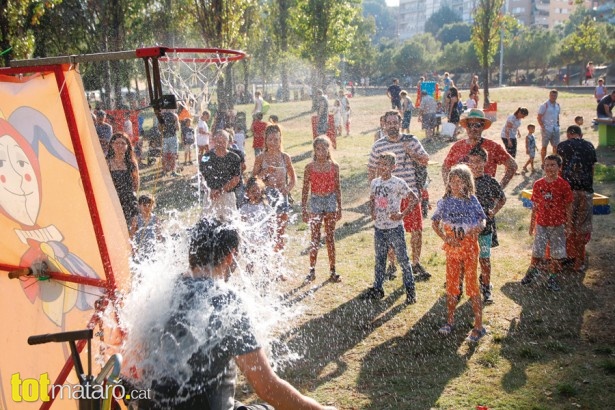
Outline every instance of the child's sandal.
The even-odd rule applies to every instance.
[[[485,327],[483,327],[479,330],[475,329],[472,329],[472,330],[466,339],[466,341],[474,343],[478,342],[482,337],[486,335],[487,331]]]
[[[455,328],[456,327],[452,324],[447,323],[439,329],[438,332],[440,335],[447,336],[451,334]]]

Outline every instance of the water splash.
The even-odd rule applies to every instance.
[[[171,335],[165,330],[175,313],[187,307],[181,305],[187,298],[187,290],[180,277],[188,272],[189,224],[187,220],[196,220],[199,214],[194,211],[186,215],[171,213],[163,226],[164,242],[157,245],[157,251],[149,258],[133,264],[133,278],[131,291],[126,295],[119,316],[127,334],[123,346],[125,361],[124,367],[137,376],[139,385],[149,387],[153,381],[169,376],[181,385],[192,375],[188,360],[200,349],[206,357],[230,334],[234,332],[233,326],[240,319],[239,312],[246,312],[253,327],[254,333],[260,345],[269,355],[273,368],[282,368],[299,358],[298,354],[290,351],[283,342],[275,337],[289,331],[303,311],[303,306],[284,304],[281,283],[276,280],[280,275],[291,277],[295,275],[289,270],[283,254],[273,252],[273,236],[268,234],[265,221],[241,222],[238,214],[233,215],[229,223],[239,230],[242,239],[235,269],[226,282],[207,287],[193,298],[185,317],[190,319],[182,324],[188,332]],[[212,320],[214,313],[213,300],[230,289],[239,296],[220,317],[222,321],[212,327]],[[274,348],[275,358],[270,354]]]

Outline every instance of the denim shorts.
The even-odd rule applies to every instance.
[[[282,195],[280,191],[274,188],[266,187],[265,190],[265,194],[267,197],[270,205],[275,209],[277,214],[284,214],[289,212],[291,210],[288,198],[288,195]]]
[[[171,137],[173,138],[165,138],[163,139],[163,143],[162,152],[165,153],[173,153],[177,154],[179,147],[178,140],[179,139]]]
[[[337,212],[337,195],[334,193],[326,195],[312,195],[310,198],[310,211],[312,214],[333,213]]]
[[[479,252],[479,258],[482,259],[490,258],[491,249],[492,245],[492,233],[488,233],[490,234],[480,235],[478,236]]]
[[[566,257],[566,244],[565,225],[551,226],[546,227],[537,224],[533,246],[532,256],[541,259],[545,258],[547,243],[550,248],[550,254],[553,259],[561,259]]]

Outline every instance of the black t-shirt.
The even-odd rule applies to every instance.
[[[557,147],[557,154],[561,156],[563,161],[561,175],[570,185],[572,190],[579,190],[593,193],[593,167],[597,160],[596,152],[592,143],[581,138],[573,138],[561,142]]]
[[[234,176],[241,176],[241,160],[239,156],[233,152],[228,151],[226,155],[222,157],[217,156],[213,150],[211,150],[203,156],[199,166],[199,168],[209,188],[216,190],[220,189],[231,180]]]
[[[399,102],[401,98],[400,93],[402,90],[400,86],[395,84],[393,84],[389,86],[387,91],[390,95],[393,102]]]
[[[486,220],[486,226],[481,233],[482,236],[493,232],[493,228],[495,224],[495,219],[487,215],[488,210],[493,209],[496,202],[501,199],[505,198],[505,194],[497,180],[486,174],[475,179],[476,196],[484,211],[487,217]]]
[[[598,104],[597,109],[597,116],[607,117],[608,115],[605,110],[604,105],[608,105],[612,113],[612,111],[615,105],[615,102],[612,97],[612,94],[608,94],[602,98]]]
[[[260,348],[255,336],[253,326],[243,302],[231,289],[208,278],[181,277],[174,288],[175,296],[180,299],[179,305],[166,324],[160,335],[151,334],[160,339],[160,348],[164,356],[163,360],[187,360],[187,363],[175,363],[175,368],[167,370],[177,372],[152,383],[152,400],[145,403],[140,403],[140,408],[151,409],[233,409],[236,378],[236,366],[234,358],[251,352]],[[190,369],[189,373],[182,371],[184,365]]]

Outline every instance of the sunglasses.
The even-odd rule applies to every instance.
[[[481,122],[476,122],[474,123],[467,123],[467,127],[470,128],[475,129],[479,129],[483,128],[484,124]]]

